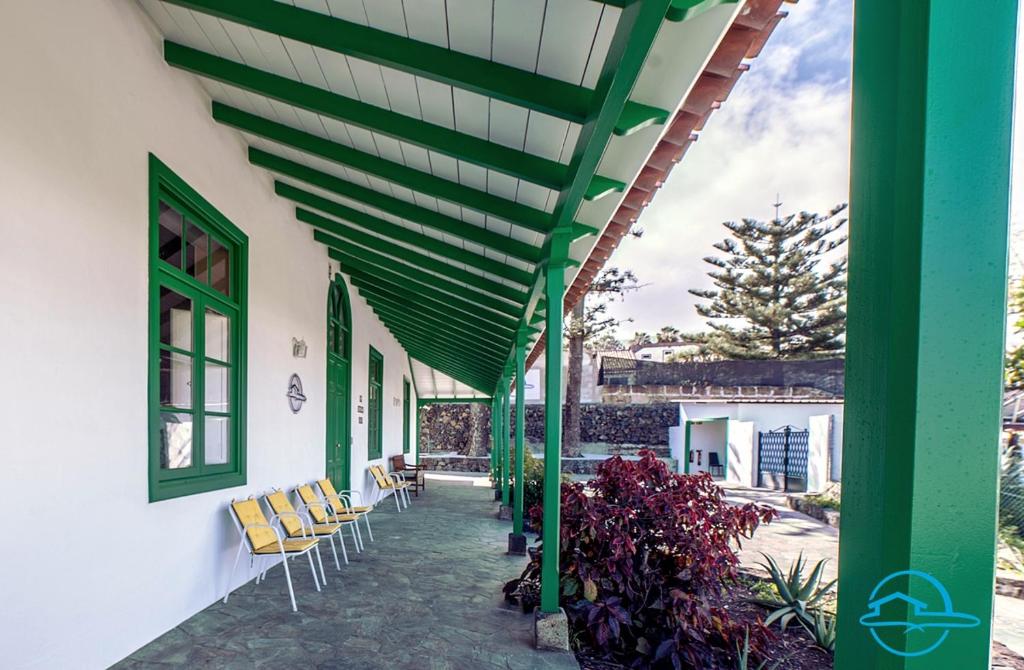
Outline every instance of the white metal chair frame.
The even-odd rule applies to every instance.
[[[337,490],[338,496],[343,496],[348,499],[349,503],[355,503],[346,509],[346,513],[355,514],[363,518],[371,542],[375,542],[369,520],[369,513],[373,511],[374,505],[372,504],[367,505],[364,502],[362,494],[359,490],[351,489]],[[363,511],[356,511],[354,507],[368,507]]]
[[[393,485],[387,489],[381,486],[376,477],[373,478],[377,491],[377,496],[374,505],[380,502],[385,496],[384,491],[389,490],[394,492],[396,507],[400,514],[402,511],[402,504],[407,510],[410,503],[410,499],[408,491],[408,485],[401,473],[397,472],[389,472],[382,466],[369,466],[379,468],[380,473],[388,479]]]
[[[309,514],[304,505],[299,501],[300,505],[295,512],[284,511],[279,513],[275,512],[269,498],[270,494],[279,493],[286,495],[282,489],[270,489],[264,496],[264,501],[272,514],[270,521],[272,526],[275,520],[287,516],[295,516],[302,527],[302,538],[307,538],[307,527],[308,529],[308,537],[317,539],[326,538],[330,544],[337,570],[341,570],[336,547],[333,536],[338,535],[345,564],[349,564],[344,538],[339,528],[328,534],[317,534],[314,529],[315,521]],[[289,539],[298,539],[288,534],[286,527],[283,534]],[[323,576],[323,583],[326,584],[326,580]]]
[[[300,485],[294,486],[295,498],[301,509],[308,512],[311,508],[316,507],[323,510],[328,522],[350,527],[353,539],[357,553],[362,553],[364,546],[358,524],[358,519],[348,520],[341,519],[338,515],[345,513],[336,511],[335,507],[325,495],[318,483],[309,485],[315,496],[319,490],[320,499],[306,503],[299,492]],[[348,563],[347,552],[346,553],[346,563]]]
[[[307,555],[317,592],[321,591],[320,581],[317,576],[312,556],[312,550],[317,549],[317,561],[320,565],[321,576],[324,576],[322,563],[318,549],[318,541],[301,551],[285,551],[283,542],[286,538],[278,527],[272,524],[253,523],[243,525],[233,507],[229,504],[229,513],[240,536],[239,547],[227,583],[223,602],[227,603],[231,590],[231,582],[244,548],[250,555],[250,567],[259,562],[259,570],[255,581],[257,585],[265,579],[266,573],[273,565],[267,565],[268,560],[275,554],[257,554],[249,539],[246,531],[250,528],[267,528],[275,533],[280,557],[285,573],[293,612],[297,612],[297,606],[292,582],[288,565],[288,558]],[[257,500],[251,496],[247,499],[259,504]],[[231,503],[239,502],[232,498]]]

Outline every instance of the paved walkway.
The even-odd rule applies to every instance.
[[[259,587],[250,582],[234,592],[226,605],[218,602],[121,661],[115,668],[211,667],[216,668],[305,668],[471,670],[578,669],[572,654],[542,653],[532,649],[532,618],[504,605],[500,586],[521,571],[526,559],[504,555],[510,523],[496,521],[492,490],[469,481],[432,481],[408,511],[398,514],[389,498],[370,517],[376,539],[361,556],[350,551],[351,564],[335,572],[329,549],[323,556],[329,582],[323,594],[315,592],[307,565],[294,563],[293,576],[300,612],[290,611],[283,569],[275,567]]]
[[[822,558],[828,558],[829,562],[823,571],[825,580],[830,581],[837,577],[838,559],[839,531],[817,520],[787,508],[783,494],[767,491],[728,488],[726,492],[727,499],[734,503],[757,502],[770,505],[779,511],[781,517],[757,530],[753,539],[745,542],[739,556],[743,567],[755,572],[764,573],[757,564],[763,561],[762,552],[774,557],[785,570],[801,551],[812,565]],[[1024,600],[995,595],[994,638],[1019,654],[1024,655]]]

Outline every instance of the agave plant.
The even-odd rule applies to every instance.
[[[768,573],[780,597],[776,599],[756,599],[752,601],[773,611],[765,620],[766,626],[778,621],[783,632],[795,617],[809,629],[815,624],[812,612],[817,604],[835,587],[836,579],[819,587],[826,558],[818,562],[807,579],[803,579],[806,562],[801,553],[785,575],[774,558],[762,553],[767,563],[760,564]]]
[[[836,636],[836,617],[828,615],[819,609],[814,612],[813,626],[808,626],[805,622],[804,625],[813,638],[816,644],[823,649],[830,652],[834,651]]]
[[[741,649],[737,644],[737,661],[736,670],[777,670],[786,659],[780,659],[769,667],[767,659],[762,661],[759,665],[755,666],[752,665],[749,635],[749,628],[746,628],[743,647]]]

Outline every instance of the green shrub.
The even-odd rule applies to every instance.
[[[840,499],[826,495],[813,494],[805,496],[805,501],[825,509],[840,511]]]
[[[533,456],[529,449],[524,449],[524,511],[529,518],[529,511],[536,505],[540,505],[543,500],[544,476],[544,461]],[[561,473],[561,482],[566,483],[572,480],[568,473]],[[514,481],[512,487],[514,495],[516,485]],[[514,448],[512,456],[514,460]]]

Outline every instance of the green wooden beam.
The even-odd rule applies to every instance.
[[[477,353],[470,348],[458,346],[445,349],[440,349],[423,340],[422,336],[405,326],[388,324],[388,327],[397,338],[401,338],[413,350],[425,356],[434,356],[434,362],[444,362],[450,369],[457,370],[468,375],[475,375],[478,381],[488,381],[501,371],[495,369],[493,364],[477,358]],[[472,364],[466,361],[473,360]]]
[[[501,370],[490,360],[479,357],[479,353],[471,347],[452,340],[444,340],[444,346],[439,346],[436,339],[402,323],[385,321],[385,325],[398,337],[404,339],[406,343],[417,348],[421,354],[430,354],[438,361],[444,360],[449,366],[454,367],[466,372],[479,375],[483,378],[488,378]],[[383,314],[374,307],[374,311],[384,320]]]
[[[505,235],[501,235],[487,229],[397,198],[386,196],[380,192],[295,163],[267,155],[265,157],[274,158],[280,169],[268,168],[277,172],[291,176],[323,189],[407,220],[477,244],[529,263],[538,263],[541,259],[541,248],[530,245]],[[262,151],[250,149],[250,161],[255,153]],[[274,182],[274,190],[278,189],[278,182]]]
[[[522,311],[523,303],[514,303],[495,298],[493,295],[479,292],[464,285],[449,281],[437,275],[422,271],[371,251],[367,249],[346,244],[343,240],[337,240],[340,246],[329,245],[329,257],[358,267],[367,273],[378,274],[380,270],[388,271],[386,276],[399,278],[403,282],[411,282],[420,286],[427,286],[455,296],[475,305],[479,309],[495,311],[508,316],[517,317]]]
[[[350,274],[362,277],[374,282],[382,282],[398,288],[400,293],[424,297],[443,306],[446,313],[455,310],[482,322],[495,323],[494,319],[504,316],[508,321],[498,323],[502,325],[515,324],[515,319],[521,312],[521,307],[517,310],[515,306],[505,302],[498,313],[484,307],[478,302],[472,302],[445,291],[440,287],[451,283],[437,277],[437,282],[420,282],[361,260],[358,256],[339,251],[331,250],[331,257],[340,261]]]
[[[364,288],[374,294],[415,305],[416,309],[432,316],[442,325],[446,325],[458,332],[475,335],[483,341],[493,343],[497,340],[503,341],[511,338],[512,331],[504,324],[500,324],[448,307],[445,302],[432,299],[422,295],[404,290],[402,285],[366,277],[354,271],[349,273],[354,284]],[[500,349],[500,345],[495,345],[495,349]]]
[[[296,218],[319,229],[314,234],[314,238],[318,241],[343,252],[359,255],[383,267],[389,267],[376,259],[367,249],[374,250],[410,265],[443,275],[460,282],[480,292],[507,298],[514,301],[524,301],[525,294],[520,290],[513,288],[455,266],[419,253],[411,249],[363,232],[335,220],[329,219],[313,212],[299,208],[296,212]],[[396,267],[390,267],[393,271],[400,272]]]
[[[410,353],[435,368],[449,374],[454,371],[459,373],[465,378],[473,378],[474,382],[483,386],[485,381],[490,381],[498,372],[492,365],[488,365],[480,361],[473,363],[467,363],[475,355],[472,349],[463,348],[457,349],[439,349],[432,345],[419,334],[403,326],[396,326],[388,324],[388,328]]]
[[[216,121],[246,132],[398,184],[412,190],[491,215],[531,230],[544,233],[550,231],[554,226],[550,213],[530,207],[418,170],[264,118],[224,104],[214,100],[211,113]]]
[[[392,33],[270,0],[163,0],[168,2],[237,23],[439,82],[577,123],[585,123],[593,106],[594,92],[587,88],[439,46],[414,40]]]
[[[480,329],[439,314],[434,310],[417,301],[410,300],[387,289],[353,278],[353,282],[368,299],[379,305],[410,325],[448,334],[476,347],[499,356],[503,353],[503,343],[508,340],[508,336]]]
[[[274,192],[295,202],[321,211],[393,240],[408,244],[509,280],[524,284],[531,278],[529,273],[496,260],[467,250],[463,248],[413,230],[364,213],[336,202],[277,181]]]
[[[990,662],[997,531],[1000,415],[1005,331],[1014,74],[1019,6],[1017,0],[992,0],[965,12],[961,3],[860,0],[855,5],[852,102],[851,220],[841,534],[839,552],[839,601],[835,669],[840,670],[988,669]],[[925,603],[928,612],[953,611],[975,617],[976,625],[964,628],[868,627],[860,622],[874,601],[898,593]],[[880,610],[889,621],[923,622],[916,609],[897,599]],[[942,584],[949,603],[928,579]]]
[[[567,182],[567,165],[495,143],[439,125],[433,124],[294,80],[165,40],[164,53],[166,62],[178,68],[280,101],[400,140],[558,191]],[[638,106],[637,113],[644,113],[643,109]]]

